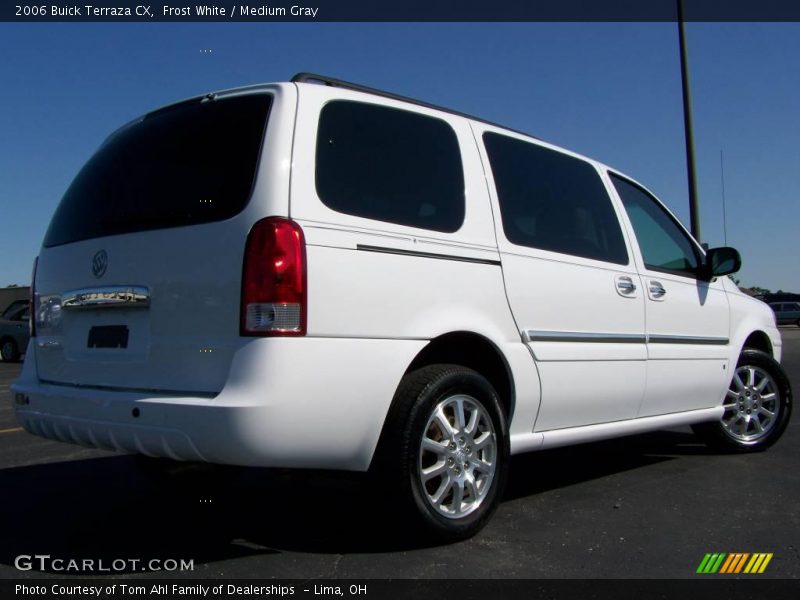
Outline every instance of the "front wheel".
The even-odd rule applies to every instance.
[[[379,464],[399,492],[400,500],[411,516],[439,541],[454,541],[472,536],[486,524],[499,503],[508,467],[509,445],[506,419],[497,394],[489,382],[476,371],[456,365],[432,365],[407,374],[398,387],[382,450],[385,459]]]
[[[741,354],[723,404],[724,412],[719,422],[694,425],[692,429],[711,446],[725,451],[748,452],[763,450],[775,443],[783,433],[790,418],[792,405],[790,383],[781,365],[766,353],[757,350],[745,349]]]

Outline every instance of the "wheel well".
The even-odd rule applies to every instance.
[[[409,366],[406,373],[431,364],[457,364],[475,370],[486,378],[497,392],[509,423],[513,414],[514,404],[514,385],[509,366],[499,349],[494,343],[481,335],[469,332],[452,332],[433,339],[422,349]]]
[[[761,331],[752,332],[745,341],[743,348],[746,349],[748,348],[762,351],[773,357],[772,345],[767,334]]]

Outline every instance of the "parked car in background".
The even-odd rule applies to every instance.
[[[30,302],[26,300],[21,300],[13,303],[5,310],[0,318],[0,358],[7,362],[15,362],[25,353],[29,339]]]
[[[22,300],[17,300],[8,305],[3,311],[1,315],[0,314],[0,319],[4,319],[8,318],[12,313],[16,313],[20,307],[26,307],[31,303],[27,298]]]
[[[796,302],[776,302],[768,304],[775,313],[776,321],[778,325],[787,324],[795,324],[800,326],[800,303]]]

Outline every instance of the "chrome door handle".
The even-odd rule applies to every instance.
[[[617,280],[616,284],[619,291],[624,294],[630,294],[636,291],[637,287],[633,282],[631,278],[627,277],[621,277]]]
[[[651,281],[649,289],[651,296],[655,298],[660,298],[664,296],[667,292],[661,283],[656,281]]]

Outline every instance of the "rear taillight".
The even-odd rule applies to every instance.
[[[270,217],[258,221],[249,232],[244,255],[240,318],[240,334],[246,336],[301,336],[306,334],[307,311],[305,242],[302,230],[298,224],[288,219],[279,217]]]
[[[34,260],[31,279],[29,314],[29,329],[30,337],[36,337],[36,322],[38,306],[36,292],[36,274],[38,263],[38,256]]]

